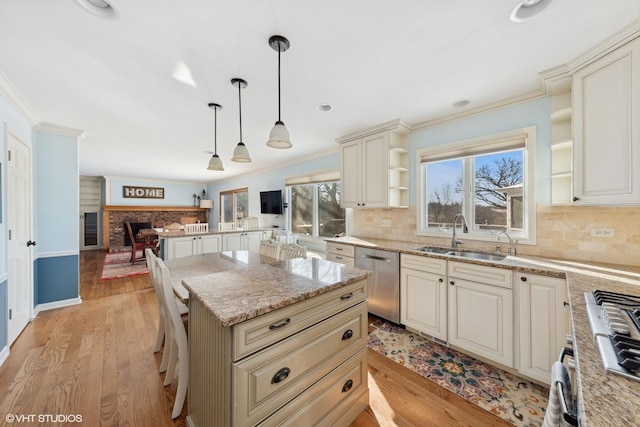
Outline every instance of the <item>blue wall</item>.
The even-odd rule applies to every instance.
[[[56,257],[40,258],[35,262],[35,278],[37,278],[37,288],[34,296],[37,304],[41,304],[77,298],[79,295],[79,255],[57,256]]]
[[[114,205],[139,206],[194,206],[193,193],[197,196],[202,196],[202,191],[207,189],[206,184],[200,183],[186,183],[146,180],[131,178],[117,177],[119,178],[110,178],[105,189],[110,196],[110,200],[107,204]],[[156,187],[164,188],[164,199],[123,198],[123,186]],[[206,199],[210,198],[207,193]]]
[[[535,100],[513,105],[412,132],[410,136],[410,205],[416,205],[416,150],[423,148],[489,135],[530,126],[536,126],[536,174],[535,178],[536,186],[536,198],[538,203],[550,203],[550,176],[551,168],[550,164],[551,128],[550,116],[551,112],[551,97],[544,97]]]

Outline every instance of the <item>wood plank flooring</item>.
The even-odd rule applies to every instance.
[[[133,277],[115,292],[100,292],[98,279],[101,271],[101,251],[82,251],[81,256],[81,292],[83,301],[81,305],[42,312],[27,327],[11,348],[11,354],[0,369],[0,425],[5,425],[5,415],[82,415],[82,426],[185,426],[186,403],[180,418],[172,421],[170,416],[176,390],[177,376],[170,386],[163,387],[164,374],[157,373],[162,353],[153,354],[158,318],[157,301],[147,275]],[[352,427],[387,426],[496,426],[509,424],[373,351],[369,350],[370,407],[353,422]],[[64,423],[25,423],[21,425],[80,425],[72,422]]]

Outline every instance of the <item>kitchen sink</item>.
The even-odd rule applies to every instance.
[[[446,254],[452,250],[449,248],[445,248],[430,246],[424,246],[416,249],[418,250],[418,251],[431,253],[440,254]]]
[[[467,251],[450,251],[445,254],[448,255],[465,258],[477,259],[482,260],[499,261],[504,260],[505,256],[503,255],[490,254],[486,253]]]
[[[445,248],[432,246],[425,246],[417,248],[418,251],[437,254],[453,256],[464,258],[476,259],[480,260],[499,261],[503,260],[507,256],[502,255],[492,254],[480,252],[468,251],[453,251],[449,248]]]

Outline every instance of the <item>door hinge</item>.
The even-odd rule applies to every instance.
[[[11,150],[8,150],[8,161],[11,161]]]
[[[9,309],[9,320],[13,319],[12,318],[12,309]]]
[[[10,228],[8,231],[8,240],[11,240],[12,238],[12,231]]]

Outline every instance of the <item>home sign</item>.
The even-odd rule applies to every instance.
[[[125,186],[123,186],[123,198],[143,198],[164,199],[164,188],[154,187]]]

